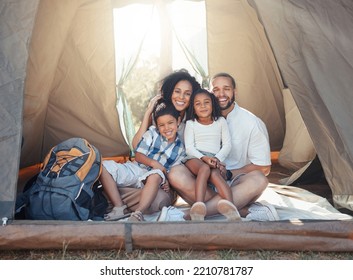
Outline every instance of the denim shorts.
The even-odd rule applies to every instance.
[[[239,184],[240,178],[241,177],[247,173],[241,173],[236,176],[231,180],[227,180],[227,183],[229,187],[234,186],[238,184]],[[208,183],[208,187],[212,189],[213,191],[217,192],[217,190],[213,184],[212,183]]]

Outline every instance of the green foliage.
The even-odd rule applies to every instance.
[[[148,60],[140,60],[138,64],[132,69],[130,74],[124,83],[123,87],[126,95],[127,102],[130,108],[135,129],[137,131],[143,118],[146,108],[151,98],[157,93],[156,84],[158,80],[159,76],[159,69],[158,62],[157,58],[151,58]]]

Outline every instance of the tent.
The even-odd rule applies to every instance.
[[[105,222],[17,221],[13,219],[19,169],[39,163],[51,147],[70,137],[79,136],[88,139],[106,156],[129,156],[129,147],[124,138],[116,109],[116,98],[112,8],[139,2],[149,4],[160,1],[144,0],[64,0],[60,1],[42,0],[5,0],[0,3],[0,124],[0,218],[9,220],[8,225],[0,228],[0,249],[41,248],[62,248],[63,244],[69,244],[71,248],[180,248],[215,249],[222,248],[339,251],[353,250],[353,222],[338,220],[309,220],[230,224],[223,222],[198,224],[190,222],[186,228],[184,223],[149,223],[137,224]],[[212,74],[221,71],[232,73],[237,79],[239,94],[239,103],[263,119],[269,130],[271,149],[280,152],[279,161],[297,170],[311,162],[317,154],[332,192],[335,208],[353,210],[353,148],[351,124],[352,119],[353,57],[353,3],[349,0],[328,1],[292,0],[206,0],[207,26],[208,72]],[[277,191],[288,197],[294,196],[289,187]]]

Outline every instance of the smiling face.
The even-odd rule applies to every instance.
[[[212,121],[212,109],[213,111],[211,96],[210,98],[209,94],[203,93],[199,93],[195,96],[194,101],[194,111],[197,116],[198,120],[202,122],[202,123],[206,121]]]
[[[174,106],[180,113],[184,113],[185,111],[188,107],[190,103],[190,100],[192,92],[192,86],[190,82],[185,80],[181,80],[175,85],[171,98],[171,100]]]
[[[166,138],[169,143],[175,141],[178,127],[178,120],[173,116],[169,114],[159,116],[156,121],[156,124],[159,131],[162,136]]]
[[[234,107],[235,97],[236,93],[236,89],[233,86],[230,78],[221,76],[212,80],[212,91],[215,96],[217,99],[222,111],[222,114],[226,116]]]

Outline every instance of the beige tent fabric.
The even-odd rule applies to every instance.
[[[39,0],[29,0],[27,1],[1,1],[0,6],[0,169],[0,219],[3,217],[12,217],[17,184],[18,171],[21,149],[22,115],[24,82],[26,75],[26,66],[28,55],[28,41],[30,40],[36,12]]]
[[[311,138],[303,121],[291,93],[289,89],[283,89],[283,95],[285,112],[286,126],[286,131],[282,149],[280,151],[278,158],[278,162],[284,167],[290,170],[296,171],[301,168],[309,162],[315,158],[316,152],[312,142]]]
[[[252,0],[253,5],[259,13],[275,55],[285,83],[291,91],[306,126],[310,134],[328,182],[332,190],[336,208],[344,207],[353,211],[352,179],[353,175],[353,133],[352,126],[353,112],[351,103],[353,99],[353,38],[352,34],[353,22],[353,2],[348,0],[314,2],[309,0],[291,1],[261,0]]]
[[[122,135],[116,109],[114,44],[113,37],[112,10],[110,0],[94,1],[85,0],[73,1],[67,0],[59,1],[41,0],[39,6],[30,46],[25,92],[23,129],[24,143],[20,165],[24,167],[41,161],[50,148],[62,141],[72,137],[84,137],[101,151],[104,156],[128,155],[129,149]]]
[[[208,58],[209,72],[211,76],[219,72],[227,72],[233,75],[236,79],[238,90],[238,95],[237,100],[239,104],[261,118],[265,123],[269,133],[271,150],[280,150],[282,146],[285,130],[284,107],[283,108],[282,90],[283,86],[278,68],[265,34],[263,28],[260,24],[254,11],[249,5],[246,0],[224,0],[222,1],[206,1],[206,6],[208,35]]]

